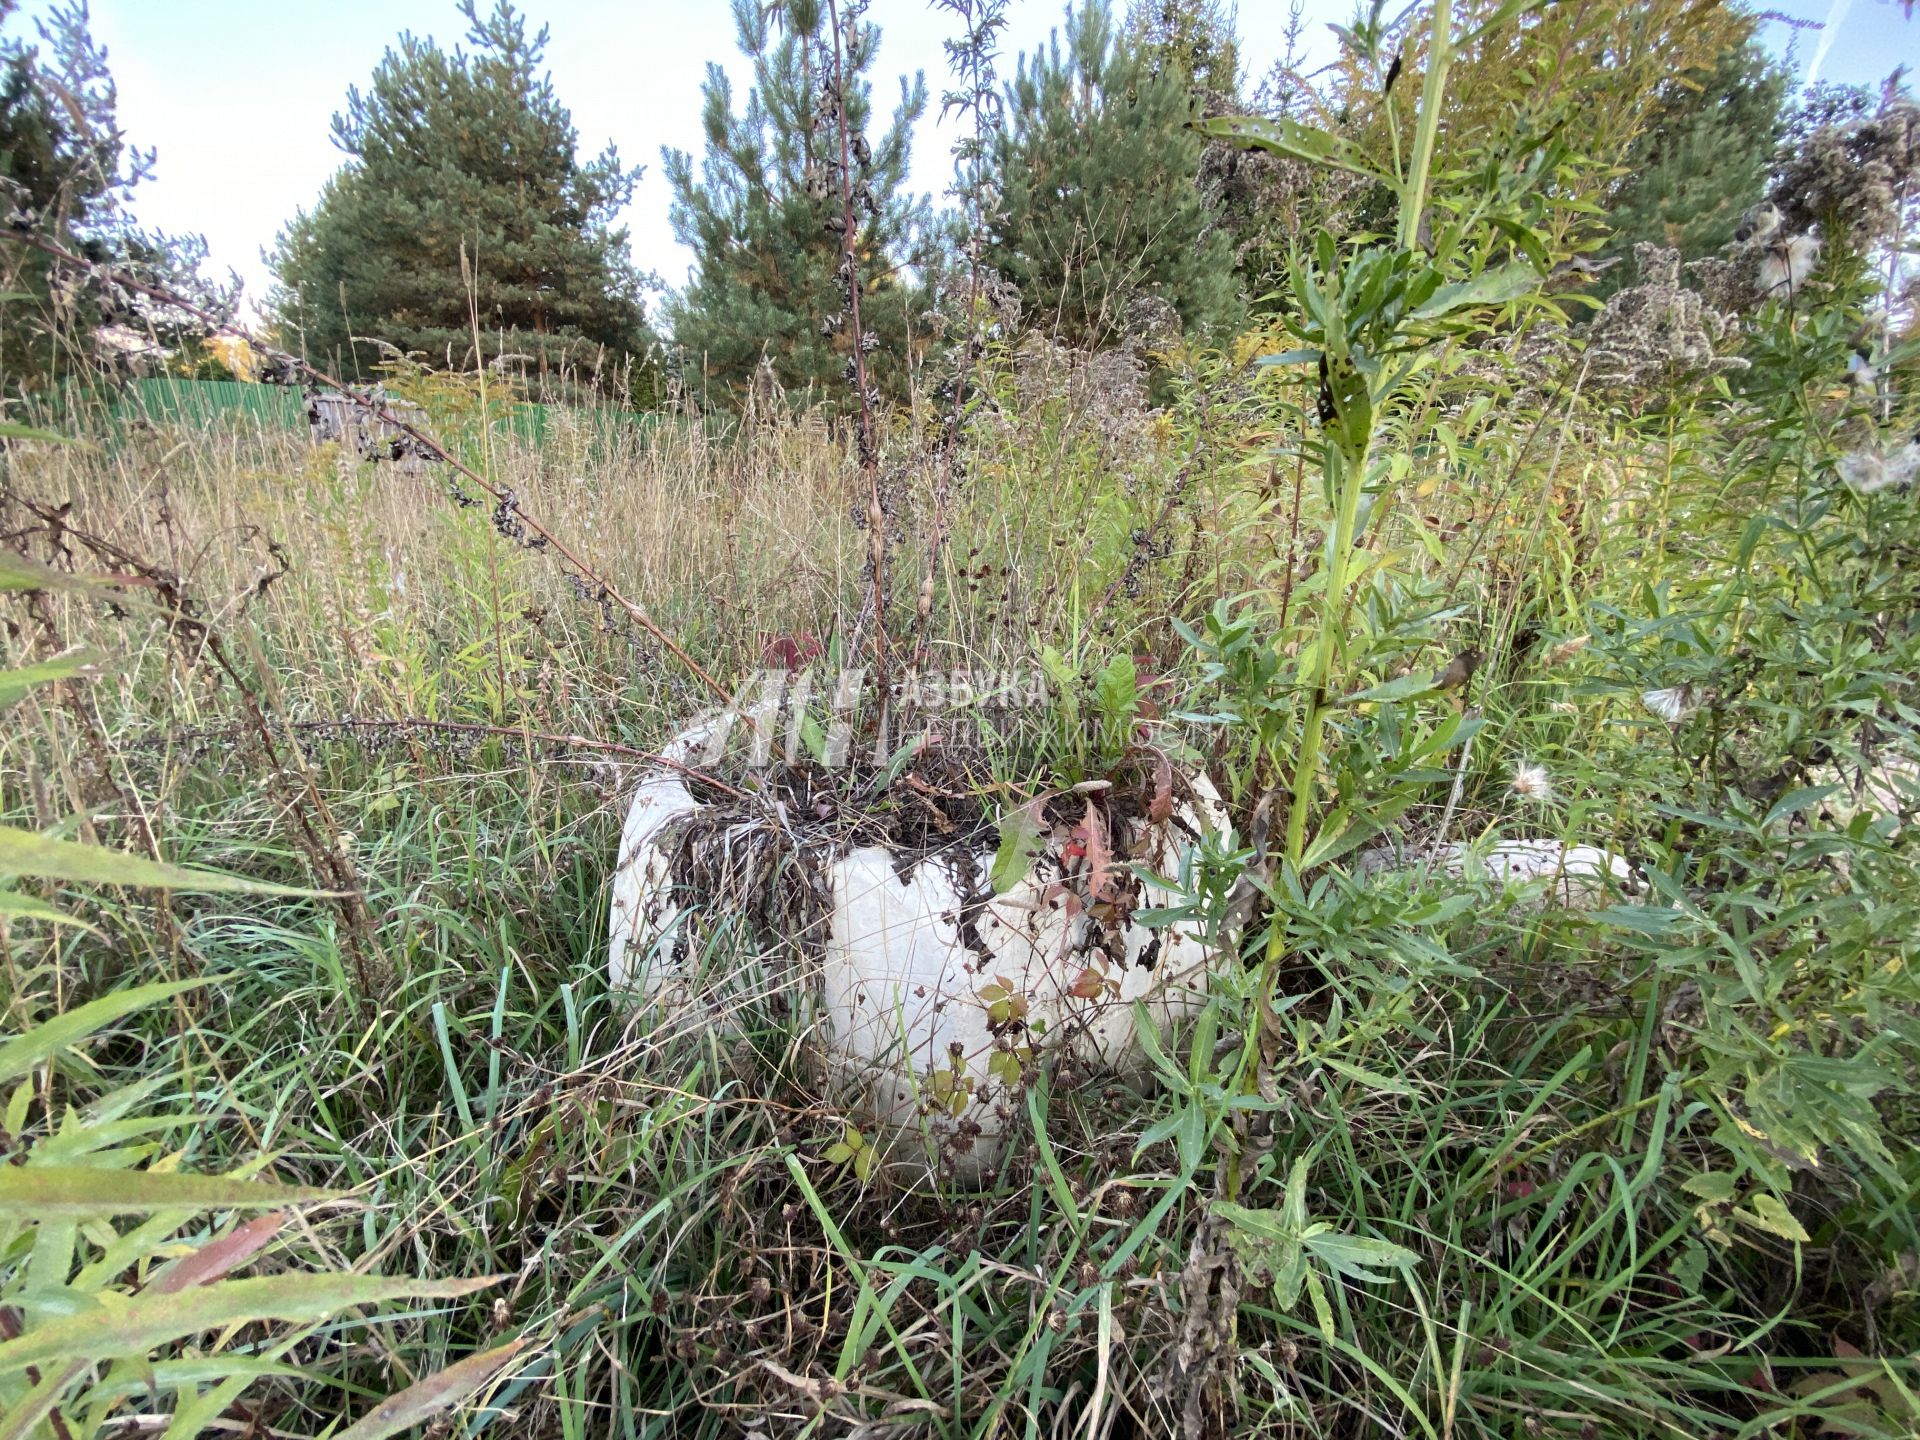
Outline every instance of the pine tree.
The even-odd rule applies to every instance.
[[[1207,113],[1228,113],[1239,108],[1239,46],[1235,28],[1235,15],[1227,0],[1133,0],[1126,19],[1128,40],[1142,49],[1153,69],[1177,68]]]
[[[585,164],[577,157],[577,132],[541,66],[548,29],[533,34],[508,0],[482,19],[473,0],[460,0],[472,52],[403,34],[377,67],[366,92],[350,88],[346,110],[333,120],[334,141],[351,159],[325,186],[313,210],[299,215],[280,235],[274,263],[281,285],[274,306],[286,344],[361,376],[382,361],[376,340],[458,370],[519,354],[544,376],[563,366],[609,383],[627,374],[649,349],[638,276],[627,257],[627,233],[613,222],[638,180],[610,147]]]
[[[1230,238],[1214,227],[1195,181],[1202,142],[1185,126],[1194,109],[1189,77],[1180,65],[1154,67],[1140,44],[1115,35],[1110,9],[1100,0],[1090,1],[1067,15],[1064,47],[1057,32],[1048,47],[1023,58],[1004,96],[1005,124],[996,136],[993,164],[1000,202],[988,218],[987,262],[1018,287],[1028,319],[1079,345],[1098,348],[1119,338],[1136,297],[1152,296],[1170,304],[1186,327],[1207,332],[1231,322],[1238,306]]]
[[[842,260],[844,215],[838,129],[823,119],[821,100],[835,72],[834,39],[826,6],[817,0],[788,0],[764,7],[755,0],[733,0],[740,47],[753,60],[754,82],[743,114],[735,114],[729,81],[720,66],[710,64],[704,90],[705,157],[698,180],[687,152],[662,151],[675,198],[671,217],[676,236],[697,255],[693,280],[667,307],[685,380],[695,394],[737,407],[765,374],[784,392],[820,399],[844,394],[850,335],[837,321],[844,307],[833,277]],[[926,306],[924,290],[904,269],[920,261],[929,221],[927,202],[904,191],[913,127],[927,104],[924,77],[904,81],[890,126],[877,140],[870,137],[871,85],[863,78],[874,62],[881,34],[875,26],[858,20],[847,25],[843,56],[856,217],[862,323],[884,356],[905,357],[913,322]],[[898,399],[906,392],[907,365],[881,363],[869,367],[883,394]]]
[[[173,291],[221,320],[232,315],[239,284],[219,285],[202,276],[206,243],[198,236],[170,236],[138,228],[126,208],[135,190],[153,171],[155,154],[131,147],[117,120],[117,94],[104,49],[92,38],[85,1],[52,7],[27,35],[0,33],[0,221],[17,234],[32,235],[112,270]],[[141,354],[156,367],[171,349],[197,354],[206,330],[199,321],[103,279],[76,272],[40,251],[16,244],[0,247],[0,389],[12,392],[43,387],[72,370],[91,371],[111,359],[93,343],[101,330],[114,325],[134,347],[115,349],[110,356]],[[16,0],[0,0],[0,26],[17,15]]]
[[[1608,201],[1609,255],[1630,257],[1640,241],[1680,249],[1684,259],[1705,256],[1728,244],[1743,213],[1764,196],[1774,155],[1784,132],[1789,76],[1751,39],[1723,50],[1712,72],[1689,83],[1676,77],[1665,87],[1647,124],[1630,149],[1622,179]],[[1622,282],[1624,264],[1608,275],[1603,295]]]

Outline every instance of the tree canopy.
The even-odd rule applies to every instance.
[[[130,196],[153,172],[155,155],[131,146],[118,121],[118,96],[105,49],[92,36],[85,2],[53,6],[28,33],[0,31],[0,218],[12,231],[41,238],[84,259],[180,293],[220,319],[231,313],[238,285],[217,286],[201,274],[207,248],[199,236],[171,236],[138,228],[126,208]],[[195,345],[204,333],[200,323],[114,284],[101,283],[59,265],[43,252],[15,245],[0,250],[0,381],[12,391],[38,387],[72,370],[97,368],[115,355],[144,354],[152,363],[164,363],[169,347]],[[18,18],[17,0],[0,0],[0,27]],[[124,343],[109,351],[96,338],[113,326]]]
[[[641,300],[642,280],[628,259],[626,231],[615,222],[638,177],[611,147],[583,163],[574,124],[541,66],[549,30],[530,34],[525,18],[506,0],[483,19],[474,0],[461,0],[470,51],[403,33],[376,69],[366,90],[350,88],[346,109],[333,118],[334,142],[351,158],[327,184],[314,208],[295,217],[280,236],[273,262],[280,281],[273,308],[286,344],[361,376],[382,360],[379,342],[456,369],[518,355],[545,376],[560,368],[610,384],[642,365],[650,342]]]
[[[887,130],[872,136],[871,68],[882,35],[870,22],[850,21],[836,43],[825,7],[814,0],[789,0],[773,5],[734,0],[734,16],[741,50],[753,61],[754,81],[743,112],[736,113],[728,77],[717,64],[708,66],[703,117],[705,156],[697,177],[692,156],[673,149],[662,152],[674,196],[671,217],[675,235],[696,253],[695,274],[668,308],[686,382],[695,393],[723,404],[739,404],[763,374],[782,391],[822,399],[840,393],[852,337],[834,321],[844,307],[833,278],[842,258],[845,201],[840,170],[841,138],[821,105],[838,65],[846,80],[848,178],[855,202],[862,324],[883,351],[904,357],[914,317],[925,308],[924,289],[908,268],[922,259],[929,223],[929,203],[905,190],[914,124],[925,111],[925,78],[905,79]],[[903,395],[908,365],[874,366],[884,389]]]
[[[1707,255],[1729,243],[1744,212],[1765,194],[1777,146],[1784,132],[1789,76],[1750,38],[1723,51],[1710,75],[1678,78],[1664,87],[1645,128],[1633,143],[1619,184],[1609,199],[1607,217],[1614,234],[1607,253],[1628,258],[1641,241],[1678,248],[1687,259]]]
[[[1216,227],[1195,181],[1203,142],[1186,125],[1195,108],[1191,77],[1183,64],[1153,65],[1143,39],[1117,33],[1107,4],[1092,0],[1067,14],[1064,41],[1057,31],[1047,46],[1023,58],[1003,97],[1005,123],[995,135],[992,167],[1000,194],[987,219],[986,260],[1019,289],[1029,320],[1077,344],[1094,347],[1114,342],[1128,323],[1127,312],[1141,296],[1170,304],[1185,326],[1205,331],[1231,322],[1238,306],[1231,241]]]

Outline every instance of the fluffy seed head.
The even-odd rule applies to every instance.
[[[1698,707],[1699,700],[1692,684],[1648,690],[1641,697],[1645,707],[1668,724],[1677,724]]]
[[[1544,766],[1526,761],[1522,761],[1515,766],[1510,786],[1511,793],[1517,798],[1538,805],[1545,805],[1551,802],[1554,794],[1550,775]]]
[[[1920,476],[1920,439],[1890,451],[1882,451],[1877,445],[1869,444],[1840,458],[1835,467],[1839,476],[1849,488],[1860,494],[1870,494],[1889,489],[1911,486]]]

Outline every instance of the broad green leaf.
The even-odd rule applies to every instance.
[[[97,668],[109,658],[101,651],[82,650],[8,671],[0,671],[0,707],[12,705],[25,695],[33,686],[75,676]]]
[[[1209,1207],[1211,1213],[1218,1215],[1253,1239],[1271,1243],[1284,1243],[1296,1240],[1300,1230],[1289,1223],[1281,1211],[1273,1209],[1253,1209],[1229,1202],[1215,1200]]]
[[[1308,1267],[1303,1275],[1319,1329],[1328,1341],[1333,1341],[1335,1337],[1334,1319],[1320,1279],[1316,1272]]]
[[[1122,652],[1114,655],[1095,679],[1096,699],[1103,715],[1110,721],[1123,722],[1131,718],[1138,706],[1138,678],[1135,663],[1129,654]]]
[[[8,890],[0,890],[0,915],[19,920],[36,920],[58,925],[68,925],[87,930],[94,928],[91,924],[34,897]]]
[[[104,1169],[87,1166],[0,1166],[0,1216],[24,1219],[55,1215],[91,1219],[164,1210],[194,1211],[277,1207],[344,1198],[342,1192],[215,1176]]]
[[[1359,148],[1343,137],[1282,117],[1244,116],[1220,116],[1196,122],[1193,128],[1205,135],[1279,153],[1308,163],[1326,165],[1377,180],[1390,180],[1373,166]]]
[[[144,1355],[153,1348],[210,1330],[259,1320],[313,1325],[349,1309],[392,1301],[458,1298],[495,1285],[503,1276],[438,1281],[349,1274],[284,1274],[215,1283],[172,1294],[145,1292],[129,1299],[103,1294],[103,1312],[50,1323],[0,1344],[0,1376],[68,1360]]]
[[[59,839],[8,826],[0,826],[0,874],[26,875],[75,883],[210,892],[237,892],[291,896],[312,896],[323,892],[247,880],[237,876],[179,866],[76,841]]]
[[[1346,1061],[1330,1056],[1321,1056],[1320,1062],[1349,1079],[1353,1080],[1373,1092],[1408,1095],[1417,1093],[1416,1088],[1408,1081],[1370,1071]]]
[[[1841,786],[1834,784],[1794,789],[1785,795],[1769,809],[1762,822],[1763,829],[1771,827],[1780,821],[1803,811],[1841,790]]]
[[[1782,1201],[1772,1194],[1761,1192],[1750,1197],[1750,1209],[1736,1209],[1733,1213],[1736,1218],[1776,1236],[1801,1244],[1811,1243],[1811,1237]]]
[[[25,1074],[58,1051],[136,1011],[209,983],[207,978],[173,982],[164,982],[121,990],[69,1010],[0,1045],[0,1084]]]
[[[1418,1265],[1418,1256],[1412,1251],[1381,1239],[1334,1233],[1324,1233],[1306,1238],[1307,1248],[1341,1275],[1381,1284],[1387,1277],[1372,1272],[1381,1269],[1410,1270]]]
[[[470,1356],[388,1397],[356,1423],[336,1436],[334,1440],[383,1440],[426,1421],[467,1399],[507,1366],[529,1343],[524,1337],[476,1355]]]
[[[1590,912],[1590,918],[1599,923],[1652,936],[1664,936],[1686,921],[1686,917],[1672,910],[1652,905],[1619,904],[1604,907]]]
[[[1504,304],[1537,288],[1541,282],[1540,274],[1528,263],[1516,262],[1485,271],[1469,280],[1443,286],[1425,303],[1414,311],[1415,318],[1425,320],[1440,318],[1457,310],[1474,306]]]
[[[1682,1183],[1682,1190],[1711,1203],[1726,1203],[1731,1201],[1737,1192],[1737,1177],[1729,1172],[1719,1171],[1709,1171],[1692,1176]]]
[[[1259,367],[1274,367],[1301,364],[1316,363],[1322,358],[1323,352],[1317,349],[1301,348],[1257,357],[1253,363]]]
[[[990,883],[996,895],[1005,895],[1025,878],[1040,850],[1040,840],[1045,828],[1041,814],[1045,799],[1037,799],[1006,811],[999,819],[1000,841],[990,872]]]
[[[1398,700],[1426,694],[1436,690],[1434,678],[1430,673],[1417,672],[1340,697],[1336,703],[1346,705],[1365,702]]]
[[[1354,820],[1345,807],[1340,807],[1329,817],[1302,856],[1298,867],[1303,873],[1344,857],[1376,835],[1412,804],[1418,794],[1408,785],[1399,792],[1373,806],[1367,815]]]
[[[1284,1207],[1285,1222],[1292,1234],[1299,1235],[1306,1227],[1306,1187],[1310,1163],[1310,1155],[1300,1155],[1295,1160],[1290,1172],[1285,1194]]]

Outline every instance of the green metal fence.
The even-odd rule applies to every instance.
[[[134,421],[208,429],[242,422],[262,429],[305,433],[308,427],[305,399],[296,388],[236,381],[149,378],[130,380],[110,389],[92,387],[70,391],[65,398],[68,419],[79,428],[103,428],[114,432]],[[492,411],[494,432],[540,446],[551,432],[558,407],[514,401]],[[606,407],[574,408],[569,413],[592,431],[598,444],[605,445],[623,433],[643,432],[659,420],[657,415]],[[441,436],[448,443],[478,441],[477,434]]]

